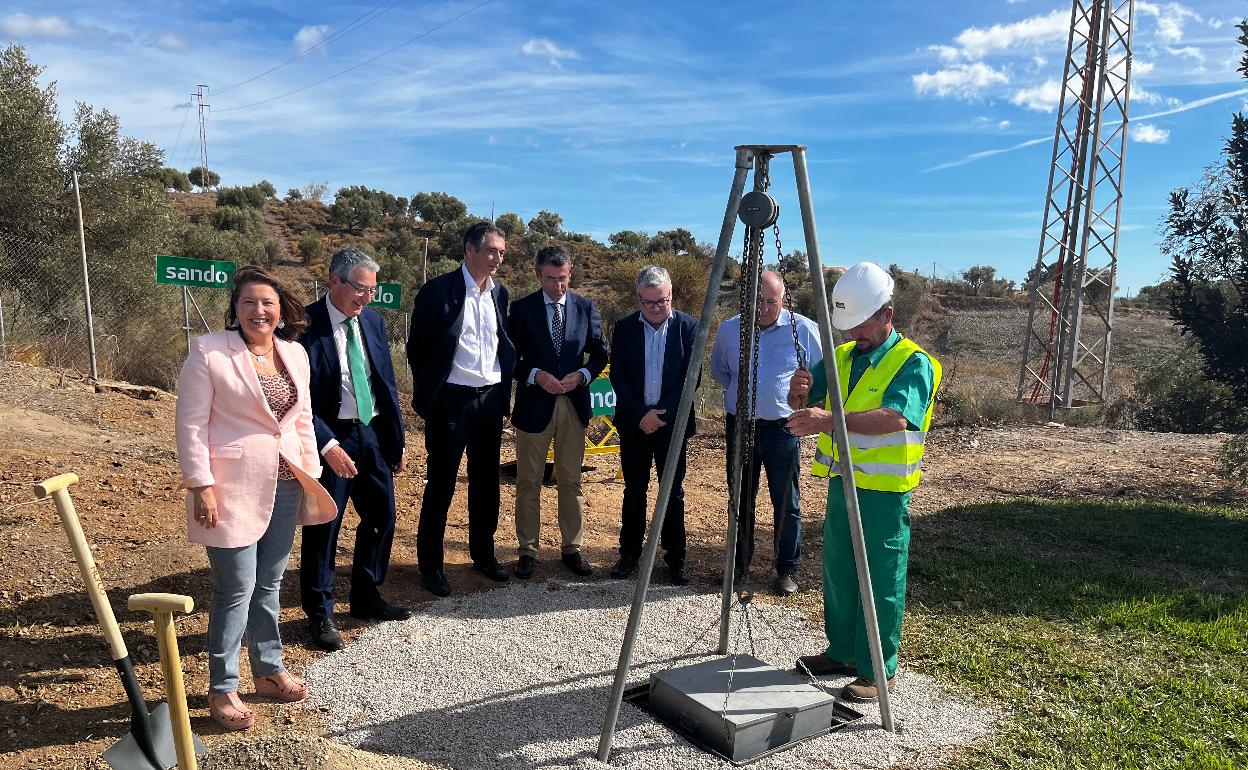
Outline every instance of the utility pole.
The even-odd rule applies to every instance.
[[[198,122],[200,149],[200,165],[204,170],[206,177],[209,169],[208,164],[206,133],[206,110],[210,110],[210,105],[204,103],[205,90],[210,87],[205,84],[197,84],[197,92],[191,95],[196,99],[198,110]],[[201,191],[208,189],[209,185],[205,184],[201,186]],[[207,183],[209,179],[203,178],[203,182]]]

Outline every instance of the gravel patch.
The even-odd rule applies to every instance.
[[[410,620],[376,625],[351,645],[312,664],[305,672],[313,694],[312,706],[328,711],[329,736],[356,747],[458,768],[568,767],[607,768],[595,755],[633,591],[632,581],[574,583],[550,580],[427,603]],[[932,766],[954,749],[988,735],[995,715],[987,709],[947,693],[926,676],[899,669],[893,706],[899,734],[882,731],[877,707],[851,704],[866,716],[836,733],[808,741],[750,766],[762,770],[844,767]],[[651,591],[636,649],[630,685],[646,681],[651,672],[704,660],[716,639],[720,596],[657,585]],[[613,766],[636,768],[720,768],[727,763],[696,748],[644,712],[626,702],[621,710],[612,756]],[[757,658],[782,668],[792,667],[795,656],[821,649],[824,637],[797,612],[781,606],[755,604],[762,617],[753,624]],[[835,691],[849,680],[828,676],[822,680]],[[692,653],[673,661],[705,634]]]

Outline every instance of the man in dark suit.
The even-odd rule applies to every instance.
[[[317,444],[325,462],[321,481],[338,505],[338,516],[331,522],[303,527],[300,572],[301,599],[315,644],[332,652],[343,645],[333,621],[333,587],[337,541],[347,500],[352,500],[359,519],[351,572],[350,616],[364,619],[395,620],[410,617],[409,609],[387,603],[377,590],[385,578],[390,559],[395,520],[395,504],[392,473],[405,470],[405,440],[388,340],[381,316],[366,307],[376,292],[378,264],[358,249],[347,248],[334,253],[330,263],[330,288],[326,296],[305,309],[309,324],[301,339],[310,361],[310,394]]]
[[[695,434],[695,420],[692,411],[685,426],[673,426],[696,336],[697,319],[672,308],[671,276],[661,267],[645,266],[636,281],[640,310],[618,321],[613,330],[610,355],[611,379],[616,395],[615,425],[620,437],[620,459],[625,485],[621,516],[620,556],[612,571],[612,578],[628,578],[637,567],[644,541],[651,465],[657,466],[660,477],[666,462],[673,429],[683,431],[674,483],[660,536],[672,582],[682,586],[690,581],[685,563],[686,549],[683,478],[685,474],[687,439]]]
[[[539,542],[541,487],[546,458],[553,438],[555,467],[558,490],[558,518],[562,538],[561,559],[578,576],[592,575],[592,568],[581,553],[585,501],[581,485],[581,470],[585,452],[584,434],[591,415],[589,384],[607,364],[608,355],[597,310],[591,300],[569,291],[572,266],[570,254],[559,244],[542,248],[535,257],[535,268],[542,288],[514,302],[508,320],[508,332],[519,358],[514,375],[519,383],[512,419],[516,432],[517,472],[515,514],[519,556],[514,575],[525,580],[532,575]]]
[[[515,350],[507,335],[508,291],[493,279],[505,255],[505,234],[488,220],[469,226],[464,237],[464,260],[460,268],[432,279],[419,290],[414,303],[407,352],[414,382],[413,407],[425,423],[427,474],[417,533],[418,560],[424,586],[437,596],[449,596],[450,588],[444,572],[444,543],[447,515],[453,498],[461,459],[467,452],[469,549],[473,568],[498,582],[509,578],[494,554],[494,539],[500,506],[499,475],[502,422],[509,409],[510,385],[516,362]]]

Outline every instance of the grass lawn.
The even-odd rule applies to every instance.
[[[1019,500],[1003,503],[951,508],[913,520],[908,603],[901,653],[903,663],[1003,707],[1007,714],[990,740],[963,752],[953,764],[968,767],[1100,768],[1248,768],[1248,513],[1222,508],[1116,502]]]

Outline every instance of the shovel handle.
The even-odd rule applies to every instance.
[[[95,563],[67,488],[78,481],[76,474],[66,473],[49,479],[35,486],[34,495],[40,499],[51,496],[56,507],[84,582],[88,595],[109,647],[112,658],[115,662],[127,658],[128,653],[105,589],[102,578]]]
[[[191,612],[194,606],[192,597],[183,595],[166,593],[144,593],[131,595],[128,599],[127,604],[128,609],[132,611],[146,611],[153,614],[160,613],[180,613],[185,614]]]

